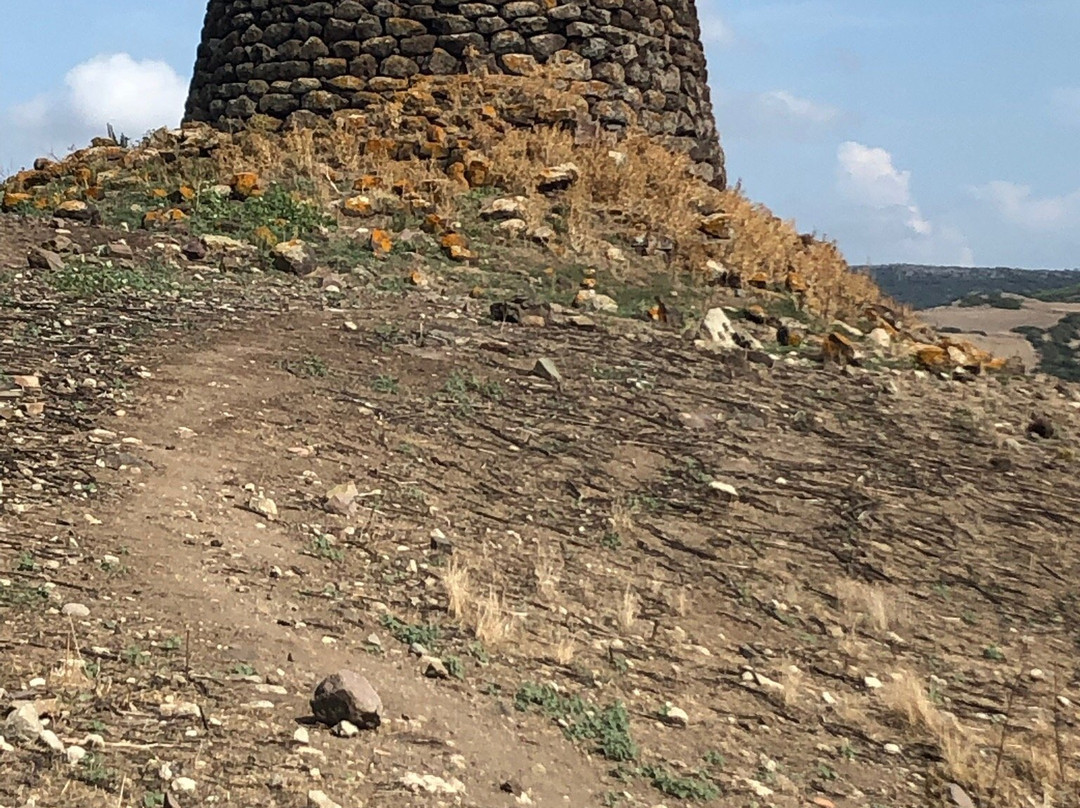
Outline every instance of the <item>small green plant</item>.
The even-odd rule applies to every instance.
[[[490,662],[490,656],[481,642],[474,642],[469,645],[468,652],[481,666],[487,666]]]
[[[281,364],[283,369],[295,376],[303,378],[325,377],[329,375],[329,366],[323,358],[315,355],[308,355],[296,360],[284,360]]]
[[[182,639],[176,635],[172,635],[164,640],[161,644],[162,649],[167,652],[173,652],[179,650],[182,646]]]
[[[382,618],[382,625],[400,642],[407,645],[419,644],[430,650],[438,641],[441,635],[441,630],[437,624],[409,624],[389,614],[384,614]]]
[[[260,196],[252,196],[242,202],[232,201],[226,196],[202,191],[197,195],[190,222],[191,231],[196,235],[223,234],[253,240],[257,229],[266,228],[280,241],[304,237],[332,223],[318,205],[279,185],[272,185]]]
[[[443,658],[442,661],[449,674],[457,679],[464,680],[465,676],[465,670],[464,665],[460,657],[451,655]]]
[[[665,767],[657,765],[647,765],[640,768],[640,774],[648,780],[652,786],[665,795],[678,799],[702,802],[706,802],[715,799],[722,793],[716,783],[705,774],[696,772],[688,776],[680,776]]]
[[[467,374],[460,371],[454,371],[447,380],[443,388],[443,393],[449,400],[455,404],[459,414],[463,417],[470,415],[474,412],[478,398],[498,402],[504,398],[504,390],[499,382],[480,379],[471,373]]]
[[[371,386],[372,390],[378,393],[392,394],[395,395],[399,393],[399,383],[396,377],[388,375],[379,375],[372,381]]]
[[[310,551],[315,557],[339,563],[343,561],[345,556],[344,551],[335,545],[334,538],[328,534],[320,534],[312,539],[310,545]]]
[[[121,653],[121,657],[126,663],[135,667],[140,667],[148,663],[151,657],[150,653],[134,645],[127,648]]]
[[[143,808],[159,808],[165,804],[165,797],[164,793],[156,791],[152,791],[145,794],[142,801]]]
[[[818,763],[816,766],[816,774],[822,779],[826,781],[832,781],[838,778],[836,771],[831,767],[824,763]]]
[[[600,541],[601,546],[612,551],[617,550],[622,546],[622,542],[621,538],[617,532],[609,530],[603,534]]]
[[[230,672],[236,675],[248,677],[256,675],[257,671],[253,666],[248,663],[242,662],[238,662],[233,665]]]
[[[1004,653],[997,645],[991,645],[983,648],[983,658],[994,661],[1002,661],[1006,658]]]
[[[176,284],[176,274],[171,268],[159,261],[150,261],[138,268],[115,265],[109,260],[99,263],[85,260],[67,265],[62,269],[49,275],[48,282],[60,294],[79,299],[105,297],[124,292],[151,292],[172,289]]]
[[[17,562],[16,570],[23,572],[31,572],[37,570],[37,564],[34,555],[28,551],[23,551],[19,556]]]
[[[103,756],[92,752],[81,760],[74,777],[80,781],[92,786],[106,788],[112,785],[118,773],[107,766]]]
[[[527,682],[522,685],[515,697],[515,707],[522,712],[535,709],[560,724],[566,736],[573,740],[590,740],[594,742],[594,750],[608,759],[617,762],[635,760],[639,750],[630,735],[629,715],[623,704],[619,702],[600,708],[576,696],[570,697],[562,695],[554,686]]]
[[[704,762],[709,765],[722,770],[726,764],[726,760],[723,754],[716,750],[708,750],[703,757]]]

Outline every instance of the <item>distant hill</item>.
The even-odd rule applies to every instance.
[[[898,301],[922,309],[945,305],[969,296],[1009,293],[1055,302],[1080,302],[1080,269],[1068,270],[1032,270],[1002,267],[984,268],[916,265],[910,264],[887,264],[855,267],[867,272],[884,292]]]

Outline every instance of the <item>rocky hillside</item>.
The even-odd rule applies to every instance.
[[[836,253],[739,196],[692,181],[646,139],[590,147],[554,130],[463,142],[453,125],[343,119],[321,130],[220,132],[202,126],[158,133],[133,149],[106,141],[8,180],[0,219],[0,584],[0,805],[549,806],[876,806],[1078,804],[1077,550],[1079,388],[1034,374],[919,325]],[[386,156],[422,139],[447,150],[428,162]]]

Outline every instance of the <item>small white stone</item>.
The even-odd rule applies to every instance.
[[[82,761],[87,755],[88,753],[82,746],[73,745],[67,748],[66,753],[67,760],[70,765],[76,765]]]
[[[345,738],[352,738],[359,734],[359,729],[353,724],[347,720],[343,720],[336,725],[332,731],[335,736]]]
[[[831,693],[827,691],[823,691],[821,695],[822,700],[827,704],[831,706],[836,705],[837,701],[835,697]]]
[[[339,804],[333,801],[330,797],[320,790],[310,790],[308,793],[308,804],[309,808],[342,808]]]
[[[62,614],[73,618],[84,619],[90,617],[90,611],[88,607],[83,604],[74,602],[63,605]]]
[[[30,689],[35,689],[44,688],[47,684],[47,680],[42,677],[36,677],[29,681],[28,685]]]
[[[877,677],[871,676],[866,676],[863,681],[866,688],[872,690],[882,689],[883,683]]]
[[[1045,678],[1045,672],[1038,668],[1034,668],[1029,671],[1029,677],[1034,680],[1041,680]]]
[[[666,724],[677,727],[686,727],[689,723],[689,718],[687,713],[682,709],[675,706],[667,705],[665,709],[662,713],[662,721]]]
[[[900,755],[902,750],[900,746],[894,743],[886,743],[883,747],[885,752],[891,755]]]
[[[722,481],[714,480],[709,483],[709,487],[714,490],[721,492],[732,498],[737,498],[738,494],[737,489],[731,485]]]
[[[62,754],[65,750],[64,744],[52,730],[45,729],[39,734],[39,739],[54,752]]]
[[[310,744],[310,735],[307,729],[299,726],[293,734],[293,741],[298,744],[306,746]]]
[[[171,782],[171,787],[173,791],[184,793],[191,793],[195,791],[197,786],[196,782],[193,779],[185,777],[179,777]]]

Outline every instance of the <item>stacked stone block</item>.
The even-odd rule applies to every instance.
[[[227,126],[247,120],[257,113],[284,120],[301,111],[327,116],[341,110],[365,108],[391,99],[419,75],[450,75],[481,70],[526,75],[533,66],[552,63],[573,67],[574,89],[587,98],[593,123],[616,132],[637,124],[673,147],[690,153],[703,175],[722,187],[724,179],[723,157],[712,112],[695,0],[492,0],[483,3],[454,0],[348,0],[304,3],[275,0],[210,0],[184,118]]]

